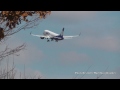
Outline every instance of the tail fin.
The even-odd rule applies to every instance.
[[[61,34],[59,35],[63,36],[64,30],[64,29],[63,27]]]

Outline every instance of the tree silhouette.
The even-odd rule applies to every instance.
[[[25,29],[30,25],[32,24],[34,27],[34,22],[35,24],[38,20],[43,19],[45,19],[47,15],[48,15],[52,12],[48,11],[1,11],[0,14],[0,41],[7,36],[9,36],[18,32],[23,29]],[[17,29],[16,30],[16,26],[18,26],[23,23],[25,22],[26,23]]]
[[[4,42],[6,42],[9,38],[8,36],[12,35],[24,29],[24,30],[30,28],[34,27],[34,26],[38,25],[38,23],[41,19],[45,19],[47,15],[50,15],[51,11],[0,11],[0,45]],[[9,46],[4,46],[6,47],[5,50],[1,51],[0,52],[0,64],[2,60],[10,55],[14,55],[18,52],[25,49],[26,45],[25,44],[21,44],[23,45],[19,45],[18,47],[11,49],[7,47]],[[12,73],[14,69],[14,67],[12,68],[8,71],[4,70],[6,69],[0,71],[1,72],[0,74],[0,78],[4,78],[8,77],[8,74]],[[13,78],[13,73],[12,76]]]

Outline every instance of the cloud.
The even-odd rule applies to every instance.
[[[116,38],[112,37],[107,37],[104,39],[102,39],[98,46],[98,47],[108,50],[112,51],[116,51],[120,49],[120,46]]]
[[[25,63],[23,64],[27,63],[25,64],[30,63],[33,61],[37,60],[41,60],[44,56],[43,52],[37,48],[34,44],[30,43],[26,43],[26,45],[25,50],[21,50],[21,51],[15,54],[20,55],[18,56],[13,55],[16,56],[14,58],[16,63],[20,63],[22,64]],[[24,43],[21,39],[14,37],[16,36],[11,36],[13,37],[9,39],[8,40],[4,45],[3,43],[2,48],[6,48],[5,47],[7,44],[9,48],[12,49],[13,49],[23,44]],[[12,60],[13,62],[13,56],[12,55],[9,57],[11,62]]]
[[[93,15],[95,15],[96,12],[94,11],[52,11],[51,15],[52,15],[59,17],[72,19],[70,18],[79,18],[88,16]]]
[[[56,23],[60,23],[59,22],[66,24],[65,23],[67,24],[68,23],[74,24],[73,23],[75,24],[79,22],[80,20],[92,18],[96,15],[96,12],[94,11],[52,11],[51,15],[49,15],[51,16],[47,18],[52,18],[53,21],[54,19]]]
[[[118,51],[120,51],[120,42],[118,38],[114,36],[109,36],[111,35],[107,36],[100,36],[102,37],[96,36],[87,35],[89,36],[83,36],[82,37],[83,33],[80,37],[71,39],[72,40],[65,40],[61,42],[57,45],[55,46],[54,44],[54,47],[58,46],[56,47],[65,48],[63,47],[70,48],[80,48],[84,47],[94,49],[100,50],[113,52]]]
[[[74,62],[72,63],[80,61],[83,62],[88,61],[90,58],[85,54],[81,53],[77,53],[73,51],[71,52],[66,52],[61,54],[60,56],[61,60],[65,63],[65,62],[69,63],[67,62]]]
[[[17,57],[16,58],[19,63],[31,63],[32,61],[41,60],[44,56],[44,55],[41,50],[39,50],[34,46],[30,46],[30,45],[26,47],[27,49],[28,50],[21,51],[17,54],[21,55]]]
[[[76,44],[80,46],[91,47],[89,48],[99,49],[107,51],[119,51],[120,49],[120,43],[118,39],[112,36],[100,37],[102,38],[98,37],[91,36],[87,37],[81,38],[79,42],[77,41],[75,41]]]
[[[44,57],[44,55],[42,51],[35,46],[37,45],[34,45],[34,43],[27,42],[26,45],[26,46],[25,50],[23,50],[15,54],[19,55],[20,56],[15,56],[14,54],[14,58],[15,70],[17,71],[15,77],[16,78],[20,78],[20,71],[23,78],[24,72],[24,63],[26,67],[26,77],[27,75],[30,79],[30,77],[34,78],[32,77],[36,78],[40,76],[42,76],[41,78],[45,78],[44,75],[42,75],[40,71],[38,70],[32,70],[34,69],[30,66],[33,65],[37,62],[43,59]],[[25,41],[20,38],[16,38],[18,37],[14,35],[10,37],[5,43],[1,44],[1,46],[0,51],[4,50],[6,45],[8,45],[8,48],[13,49],[23,44]],[[7,64],[6,62],[8,61],[5,61],[9,59],[9,67],[12,67],[13,63],[13,55],[9,55],[11,56],[5,58],[2,63],[1,61],[0,64],[1,62],[0,67],[0,69],[2,69],[6,68]]]

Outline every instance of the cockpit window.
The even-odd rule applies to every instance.
[[[47,35],[50,33],[46,32]]]

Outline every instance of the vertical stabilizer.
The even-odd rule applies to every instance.
[[[63,27],[61,34],[59,35],[63,36],[64,30],[64,29]]]

